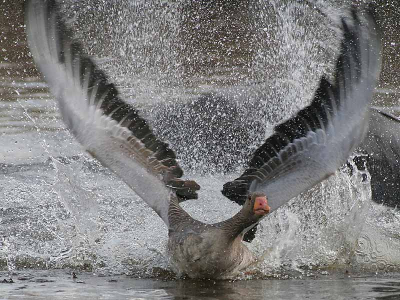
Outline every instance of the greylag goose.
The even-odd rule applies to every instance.
[[[163,220],[169,231],[168,251],[172,268],[180,275],[186,275],[192,278],[230,278],[254,262],[255,258],[242,242],[243,234],[266,215],[334,173],[346,160],[363,139],[368,127],[369,108],[380,67],[380,44],[373,16],[353,10],[341,20],[343,33],[340,53],[337,59],[334,82],[323,76],[312,103],[289,120],[277,126],[274,133],[255,153],[247,169],[241,177],[223,186],[224,195],[242,202],[243,206],[237,214],[227,220],[213,224],[206,224],[192,218],[180,205],[180,201],[197,198],[197,191],[200,187],[193,181],[181,179],[183,173],[172,150],[163,142],[155,136],[145,119],[141,117],[137,109],[122,100],[116,87],[83,50],[80,44],[72,39],[72,34],[62,20],[55,1],[30,0],[26,2],[25,14],[28,41],[33,58],[57,100],[64,121],[75,137],[91,155],[122,178]]]
[[[371,108],[369,124],[369,130],[364,140],[356,151],[357,155],[354,159],[358,170],[363,170],[367,169],[370,175],[372,198],[375,203],[394,208],[400,208],[400,119],[389,113],[375,108]]]

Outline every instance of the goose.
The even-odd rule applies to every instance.
[[[371,191],[372,201],[385,207],[400,209],[400,174],[399,170],[400,166],[400,118],[380,108],[371,107],[368,133],[356,151],[356,155],[353,159],[358,170],[363,170],[367,169],[370,175]]]
[[[335,173],[338,168],[344,164],[351,153],[362,141],[368,129],[369,109],[380,69],[380,39],[373,15],[367,9],[365,14],[353,8],[341,20],[343,36],[335,68],[334,80],[330,81],[326,76],[322,77],[311,104],[283,123],[275,127],[274,133],[257,149],[243,174],[236,179],[224,185],[222,192],[225,196],[243,204],[238,213],[222,222],[207,224],[194,219],[179,205],[183,201],[198,198],[199,185],[195,181],[182,179],[183,173],[175,154],[168,144],[156,137],[148,123],[136,108],[123,100],[116,87],[105,74],[84,51],[80,43],[73,40],[71,31],[63,21],[56,2],[52,0],[27,0],[25,6],[25,18],[28,43],[34,60],[57,101],[63,119],[68,128],[88,153],[123,179],[126,184],[157,213],[167,226],[169,238],[167,248],[171,267],[180,277],[224,279],[234,277],[258,260],[242,242],[243,234],[257,224],[261,219],[280,207],[296,196]]]

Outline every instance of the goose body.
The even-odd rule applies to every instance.
[[[177,274],[188,275],[193,278],[228,278],[237,274],[255,261],[255,257],[242,242],[242,236],[238,236],[234,238],[229,238],[224,230],[218,226],[200,223],[196,224],[183,224],[185,228],[174,230],[169,233],[168,250],[171,266]]]
[[[168,252],[172,268],[179,274],[195,278],[228,278],[243,270],[257,260],[242,242],[244,234],[270,212],[285,204],[293,197],[305,191],[335,172],[362,141],[368,128],[369,108],[380,67],[380,45],[373,17],[368,13],[363,17],[361,13],[353,9],[348,16],[342,18],[343,37],[337,62],[334,82],[323,77],[310,105],[285,122],[277,126],[273,135],[257,150],[242,176],[224,185],[223,194],[244,206],[235,216],[214,224],[206,224],[192,218],[180,205],[181,201],[198,198],[196,191],[200,188],[195,181],[181,179],[183,172],[178,163],[175,154],[168,145],[155,136],[147,122],[140,114],[136,108],[122,100],[117,89],[105,74],[83,50],[80,44],[72,39],[72,34],[62,19],[55,1],[37,0],[27,0],[25,11],[28,42],[35,62],[56,98],[64,121],[76,138],[91,155],[122,178],[163,220],[169,231]]]
[[[171,223],[169,230],[168,250],[171,264],[175,271],[179,274],[186,274],[193,278],[227,278],[232,277],[252,263],[256,260],[254,256],[242,242],[244,232],[249,228],[255,225],[265,215],[269,213],[270,209],[264,194],[260,193],[255,193],[248,198],[243,207],[236,215],[225,221],[213,224],[206,224],[198,221],[189,216],[179,205],[178,199],[171,201],[169,216]]]

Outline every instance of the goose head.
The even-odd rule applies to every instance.
[[[248,195],[246,200],[242,208],[236,215],[229,219],[217,224],[223,231],[227,233],[228,237],[234,240],[239,237],[241,242],[243,234],[256,225],[263,217],[269,213],[271,209],[268,204],[267,198],[265,194],[260,192],[253,192]]]

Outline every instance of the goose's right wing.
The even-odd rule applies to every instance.
[[[239,178],[224,185],[223,194],[235,202],[243,203],[249,193],[256,191],[263,191],[269,200],[270,208],[274,210],[288,202],[292,198],[307,190],[334,173],[346,160],[363,139],[367,131],[370,105],[380,69],[380,38],[377,32],[376,24],[372,14],[368,13],[363,17],[362,13],[353,9],[349,17],[342,18],[343,38],[341,45],[341,51],[336,64],[335,81],[331,82],[323,77],[310,105],[297,113],[294,117],[276,127],[273,135],[267,139],[265,143],[257,149],[252,158],[247,169]]]
[[[107,167],[114,171],[118,175],[151,207],[157,212],[168,226],[168,218],[169,202],[172,189],[182,198],[196,198],[199,187],[194,181],[184,181],[179,179],[183,173],[176,160],[174,152],[163,142],[156,138],[146,121],[139,114],[135,108],[122,100],[114,84],[110,83],[103,71],[99,69],[90,57],[85,54],[80,44],[72,40],[71,33],[62,20],[55,1],[49,0],[27,0],[25,10],[28,42],[34,59],[53,93],[57,98],[64,121],[75,136],[85,149]]]

